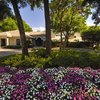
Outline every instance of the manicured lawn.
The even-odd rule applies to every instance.
[[[100,100],[100,69],[94,70],[88,67],[83,69],[77,67],[73,68],[69,67],[67,68],[62,67],[54,68],[49,68],[45,69],[41,68],[42,69],[37,68],[17,69],[18,68],[8,67],[0,67],[0,100]]]

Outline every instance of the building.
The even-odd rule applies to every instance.
[[[17,45],[21,45],[20,39],[20,35],[18,30],[16,30],[12,31],[2,32],[0,34],[0,47],[7,46]],[[43,46],[44,43],[46,39],[45,35],[45,31],[38,31],[36,32],[25,32],[25,33],[27,40],[31,42],[32,46]],[[54,36],[55,35],[52,35],[52,39]]]
[[[70,42],[79,42],[83,41],[80,33],[75,33],[74,35],[70,36],[69,41]]]
[[[21,45],[20,39],[20,35],[18,30],[14,30],[14,31],[1,32],[0,35],[0,47],[7,46],[17,45]],[[46,39],[45,35],[45,31],[39,31],[35,32],[25,32],[26,37],[28,41],[30,41],[32,46],[43,46]],[[81,37],[78,33],[74,35],[75,36],[70,37],[69,41],[72,42],[78,40],[78,41],[82,41],[82,38]],[[60,39],[60,35],[59,34],[55,35],[57,34],[52,34],[51,36],[52,40],[54,40],[59,41]]]

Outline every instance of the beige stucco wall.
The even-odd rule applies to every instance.
[[[16,40],[21,38],[16,37],[12,37],[10,38],[9,39],[9,45],[16,45]]]
[[[70,42],[82,41],[82,38],[80,33],[75,33],[73,37],[74,38],[70,38],[69,41]]]

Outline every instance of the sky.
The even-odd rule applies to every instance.
[[[44,30],[45,26],[44,13],[44,9],[35,8],[33,11],[29,8],[31,7],[27,7],[20,9],[20,13],[22,17],[22,19],[26,21],[28,25],[29,23],[30,27],[32,27],[35,31],[35,29],[38,30],[36,29]]]
[[[43,30],[45,29],[45,25],[44,14],[44,9],[40,9],[36,8],[32,11],[29,6],[28,7],[22,8],[20,9],[20,13],[22,17],[22,19],[26,21],[30,26],[31,28],[32,26],[33,30],[38,30],[36,29]],[[91,17],[90,15],[86,22],[88,26],[93,25],[93,20],[92,22]]]

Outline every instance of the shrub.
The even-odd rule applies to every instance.
[[[20,55],[16,55],[10,56],[8,57],[3,60],[0,61],[2,61],[2,65],[16,67],[21,67],[25,68],[30,67],[44,67],[48,65],[49,67],[50,63],[50,59],[51,61],[50,57],[46,58],[41,57],[34,54],[35,53],[30,53],[29,57],[25,57],[24,61],[23,59],[22,61],[22,56]]]
[[[10,46],[6,46],[3,48],[12,49],[20,49],[22,47],[19,45],[8,45]]]
[[[98,68],[100,65],[100,54],[98,54],[94,52],[81,52],[70,50],[65,50],[67,51],[57,52],[53,52],[51,56],[52,60],[51,58],[52,66],[58,67],[59,66],[69,67],[67,66],[78,66],[85,67],[89,66],[93,68]]]
[[[58,41],[52,41],[52,47],[59,47],[60,46],[60,42]]]
[[[40,57],[45,57],[46,55],[46,50],[44,48],[38,48],[40,49],[35,49],[31,50],[35,53],[34,54]]]
[[[68,46],[69,47],[82,48],[87,48],[92,47],[92,44],[94,43],[88,42],[70,42]]]
[[[99,68],[100,66],[100,53],[92,52],[81,52],[72,50],[68,50],[59,52],[58,51],[52,52],[50,56],[48,57],[49,58],[45,57],[45,53],[44,51],[46,50],[42,49],[40,49],[37,51],[38,50],[31,52],[33,53],[30,53],[29,57],[25,57],[25,59],[23,60],[21,59],[21,55],[16,55],[5,57],[0,59],[0,65],[6,66],[10,65],[8,66],[19,67],[42,67],[46,68],[51,67],[49,68],[53,67],[57,67],[62,66],[64,67],[73,66],[71,67],[75,66],[79,66],[79,67],[81,66],[83,68],[89,66],[95,69]]]

